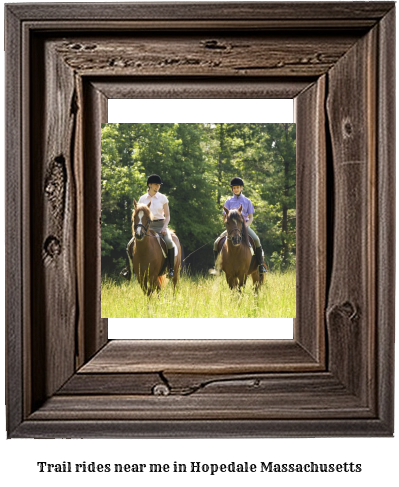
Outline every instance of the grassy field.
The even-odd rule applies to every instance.
[[[196,276],[182,275],[176,293],[173,292],[173,287],[170,282],[160,294],[149,298],[145,295],[135,279],[130,282],[106,278],[102,279],[101,294],[101,317],[106,318],[155,318],[159,317],[168,318],[294,318],[296,313],[296,283],[295,270],[285,273],[268,273],[265,283],[257,294],[253,291],[250,278],[241,295],[229,289],[224,274],[217,276]]]

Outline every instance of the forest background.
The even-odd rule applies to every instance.
[[[160,191],[168,197],[171,215],[169,227],[175,230],[183,248],[184,266],[194,273],[206,273],[213,264],[212,243],[224,229],[222,214],[224,202],[231,196],[230,181],[235,175],[241,177],[245,184],[243,194],[252,200],[255,210],[252,227],[261,239],[267,265],[272,271],[284,271],[295,267],[296,259],[296,126],[292,123],[243,124],[231,123],[102,123],[101,144],[101,275],[116,276],[125,264],[126,246],[131,237],[131,218],[134,197],[137,201],[147,190],[146,184],[147,176],[154,173],[161,176],[163,184]]]

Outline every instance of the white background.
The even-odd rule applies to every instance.
[[[1,454],[1,476],[4,481],[17,485],[30,485],[53,486],[87,485],[87,481],[96,482],[96,486],[107,486],[117,480],[119,486],[146,485],[154,484],[203,486],[204,482],[215,485],[241,486],[244,482],[253,486],[277,485],[303,487],[318,486],[328,487],[362,485],[398,485],[399,476],[397,466],[399,455],[398,438],[380,438],[261,439],[245,439],[227,440],[223,439],[187,440],[6,440],[5,425],[5,409],[4,414],[0,415],[2,438],[0,442]],[[205,463],[240,462],[248,461],[254,463],[272,461],[276,463],[297,462],[335,463],[352,462],[362,464],[362,473],[356,474],[260,474],[221,474],[210,477],[206,474],[69,474],[40,474],[36,465],[40,461],[55,463],[70,461],[76,463],[86,462],[107,463],[164,463],[200,461]],[[4,266],[1,266],[1,305],[4,310]],[[4,91],[4,54],[2,51],[1,74],[1,86]],[[0,215],[4,226],[4,198],[1,198]],[[2,396],[4,395],[3,359],[0,388]],[[0,239],[2,254],[4,256],[4,231]],[[4,195],[4,177],[0,176],[1,191]],[[4,350],[4,333],[0,333],[2,351]],[[4,125],[2,124],[2,143],[4,139]],[[396,418],[399,409],[396,405]],[[4,147],[0,153],[4,155]]]

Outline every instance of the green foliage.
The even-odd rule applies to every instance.
[[[102,273],[117,274],[124,262],[126,245],[131,237],[131,218],[133,198],[137,200],[146,190],[146,179],[149,174],[158,173],[164,182],[161,191],[168,197],[171,214],[170,227],[174,229],[179,237],[186,257],[193,252],[186,262],[193,271],[205,270],[213,265],[212,242],[223,229],[221,214],[224,202],[231,194],[229,183],[232,177],[239,176],[245,180],[244,194],[252,200],[255,208],[253,227],[260,237],[268,264],[282,270],[292,267],[296,250],[296,164],[295,124],[121,124],[114,123],[102,125],[102,172],[101,176],[102,222]]]

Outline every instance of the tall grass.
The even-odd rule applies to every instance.
[[[174,293],[171,281],[159,295],[155,294],[150,298],[144,295],[136,279],[130,282],[123,282],[109,278],[103,278],[101,289],[101,316],[109,318],[258,318],[294,318],[296,313],[296,287],[295,271],[283,273],[268,273],[264,284],[256,294],[252,287],[250,278],[241,294],[236,291],[231,291],[226,282],[224,274],[217,276],[191,276],[183,273],[177,289]]]

